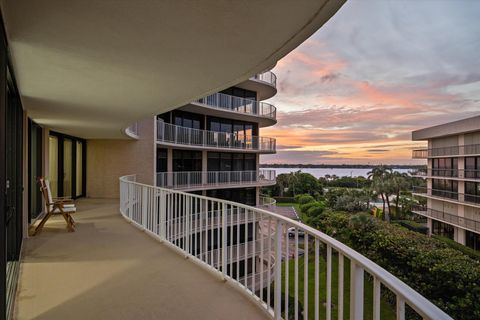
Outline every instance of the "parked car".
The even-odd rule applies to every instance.
[[[291,238],[295,237],[295,232],[296,228],[294,227],[289,227],[287,233],[288,231],[288,237]],[[304,237],[305,234],[303,230],[302,229],[298,229],[298,236],[300,237]]]

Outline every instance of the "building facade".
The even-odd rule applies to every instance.
[[[427,207],[417,207],[414,213],[427,217],[428,226],[431,233],[447,237],[476,250],[480,250],[480,116],[474,117],[412,132],[412,139],[416,141],[428,140],[428,149],[413,150],[413,158],[420,159],[427,159],[427,169],[418,172],[417,176],[426,178],[427,187],[414,189],[414,194],[427,199]]]

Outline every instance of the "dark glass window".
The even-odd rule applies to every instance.
[[[466,230],[466,246],[467,246],[475,250],[480,251],[480,234],[476,233]]]
[[[480,157],[466,157],[465,160],[465,177],[468,178],[480,178]]]
[[[432,164],[432,169],[433,167],[432,174],[433,176],[458,177],[458,159],[456,158],[434,158]]]
[[[256,171],[256,154],[230,153],[208,152],[208,171]]]
[[[470,182],[466,181],[468,182],[465,182],[465,201],[470,202],[476,203],[480,203],[480,183]]]
[[[248,205],[255,206],[256,204],[256,188],[235,188],[233,189],[227,189],[207,190],[207,196],[216,198],[226,200],[232,201]]]
[[[176,150],[173,150],[173,171],[177,172],[186,171],[202,171],[202,155],[201,151]]]
[[[167,149],[161,148],[157,148],[157,172],[167,172],[167,161],[168,157],[167,154]]]
[[[203,121],[204,117],[203,115],[187,112],[176,110],[172,112],[173,119],[173,123],[176,125],[189,128],[199,129],[203,129]]]
[[[453,240],[454,238],[454,227],[450,225],[436,220],[432,220],[432,233],[436,235],[440,235],[449,238]]]
[[[433,179],[432,182],[432,195],[436,195],[437,196],[450,198],[454,199],[458,199],[458,183],[457,181],[438,179]]]

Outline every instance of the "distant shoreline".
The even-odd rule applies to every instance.
[[[331,164],[260,164],[259,167],[264,168],[352,168],[365,169],[369,169],[379,166],[377,165],[370,165],[350,164],[352,165],[346,164],[337,165]],[[392,169],[408,169],[423,168],[427,165],[384,165],[384,167]]]

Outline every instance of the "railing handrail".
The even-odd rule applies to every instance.
[[[122,184],[141,187],[141,190],[151,194],[174,194],[183,196],[187,199],[194,199],[217,203],[223,206],[230,206],[267,217],[274,220],[279,228],[283,226],[288,227],[292,226],[299,230],[303,230],[307,236],[311,236],[327,245],[328,248],[335,250],[352,261],[352,267],[357,271],[366,271],[373,276],[376,281],[378,281],[390,289],[397,297],[397,303],[403,304],[396,308],[403,313],[400,318],[404,317],[405,309],[405,302],[417,312],[420,316],[430,319],[453,319],[428,300],[399,279],[394,276],[386,270],[339,241],[309,226],[272,212],[263,209],[225,200],[187,193],[180,191],[152,186],[132,181],[123,177],[120,178],[121,187],[120,210],[125,217],[145,228],[148,217],[143,218],[140,224],[127,216],[126,208],[124,206],[128,201]],[[275,305],[272,315],[277,319],[282,318],[280,303],[282,298],[281,293],[281,288],[276,286],[274,295]],[[356,286],[353,291],[362,295],[360,300],[354,300],[358,303],[363,302],[363,274],[358,280],[351,279],[351,285]],[[275,269],[274,282],[281,281],[281,266],[276,263]],[[173,243],[169,243],[179,250],[190,256],[194,259],[198,259],[180,247],[180,245]],[[276,235],[277,242],[276,247],[281,251],[281,244],[277,243],[282,239],[280,235]],[[150,230],[150,234],[168,242],[161,234],[153,234]],[[148,195],[142,208],[148,206]],[[215,272],[225,275],[225,267],[223,271],[215,270]],[[251,294],[255,295],[255,292],[251,292],[245,286],[244,290]],[[241,286],[244,286],[241,283],[233,278],[230,278]],[[356,310],[363,310],[363,306]],[[144,197],[142,192],[140,199]],[[264,302],[261,306],[265,307]],[[142,218],[144,214],[142,209]],[[266,306],[267,310],[271,308]],[[350,301],[351,304],[355,301]]]
[[[480,231],[480,220],[477,220],[462,216],[461,216],[443,211],[425,207],[421,206],[412,206],[412,212],[422,215],[431,217],[448,223],[455,224],[464,228],[470,229],[476,231],[476,232]],[[438,215],[447,216],[451,219],[446,219]],[[438,213],[436,214],[431,213]],[[473,223],[473,228],[472,226]]]
[[[252,114],[257,116],[270,118],[275,119],[276,117],[276,107],[269,103],[264,102],[246,98],[244,98],[217,92],[202,98],[195,100],[194,103],[198,103],[206,105],[212,107],[223,109],[227,109],[231,111],[243,113]],[[233,101],[239,103],[234,105],[222,105],[221,101]],[[255,108],[250,108],[247,110],[246,106],[255,106]],[[244,110],[240,109],[240,107],[244,107]]]
[[[457,155],[469,155],[480,154],[480,144],[465,144],[461,145],[457,145],[441,147],[437,147],[417,149],[412,150],[415,157],[415,153],[422,153],[426,152],[428,157],[456,156]]]
[[[447,168],[424,168],[422,169],[418,169],[414,171],[408,172],[412,175],[417,176],[421,176],[426,177],[424,176],[438,177],[453,178],[464,179],[468,180],[469,179],[476,180],[480,179],[480,169],[469,169]],[[476,176],[465,176],[470,173],[474,173]]]

